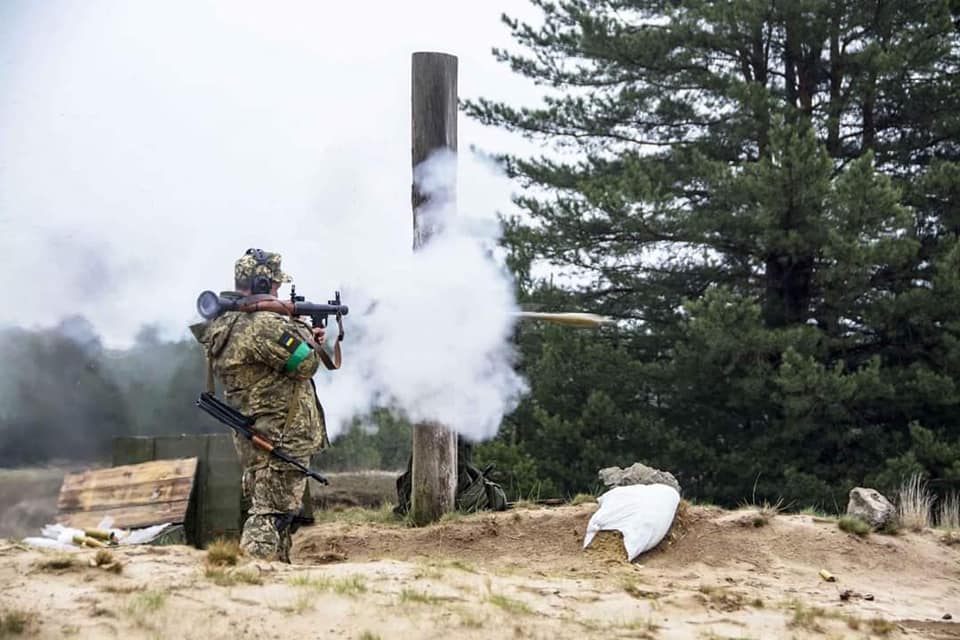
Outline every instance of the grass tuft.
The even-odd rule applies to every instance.
[[[830,619],[843,622],[851,630],[860,630],[863,624],[862,620],[856,616],[843,611],[829,610],[818,607],[807,607],[795,600],[791,605],[794,611],[793,617],[787,623],[789,627],[802,629],[822,634],[827,632],[820,623],[821,619]],[[895,626],[879,618],[875,618],[867,623],[870,627],[872,633],[878,635],[887,635]],[[888,630],[883,630],[885,625],[890,625]]]
[[[580,505],[582,504],[597,503],[597,499],[595,495],[584,493],[578,493],[570,500],[570,504],[574,506]]]
[[[636,599],[649,599],[654,600],[660,597],[662,594],[658,592],[645,589],[636,583],[630,580],[624,580],[621,585],[625,593]]]
[[[915,532],[919,532],[931,526],[931,514],[933,499],[921,474],[915,473],[901,486],[898,492],[898,513],[901,524],[905,527]]]
[[[404,587],[400,594],[400,602],[405,603],[436,604],[443,602],[444,599],[425,592],[418,591]]]
[[[333,588],[334,592],[340,595],[344,595],[353,596],[368,591],[363,577],[359,575],[354,575],[343,578],[334,581]]]
[[[241,552],[238,541],[229,539],[218,538],[207,546],[207,555],[206,560],[207,564],[215,567],[232,566],[236,565]]]
[[[167,593],[159,590],[149,590],[138,594],[130,599],[124,608],[125,613],[131,617],[137,626],[145,627],[147,618],[151,614],[157,612],[165,606],[167,598]]]
[[[808,506],[799,511],[799,514],[809,516],[816,519],[825,520],[837,520],[836,516],[829,513],[817,506]]]
[[[227,587],[235,586],[239,584],[258,585],[262,584],[262,579],[258,571],[252,568],[240,569],[235,568],[229,569],[222,566],[207,566],[204,573],[205,577],[218,586]]]
[[[367,591],[367,587],[362,575],[352,575],[344,578],[334,579],[327,576],[312,576],[308,574],[300,574],[291,578],[288,583],[293,586],[309,589],[318,592],[327,592],[332,591],[340,595],[353,596]]]
[[[743,594],[736,591],[732,591],[728,587],[722,586],[700,585],[698,590],[706,599],[712,605],[724,611],[735,611],[743,608],[745,603],[745,599]]]
[[[288,582],[291,586],[306,588],[320,592],[331,591],[333,580],[326,576],[312,576],[308,574],[298,574],[289,579]]]
[[[0,638],[4,638],[25,633],[35,620],[35,616],[28,612],[20,610],[9,610],[4,613],[0,614]]]
[[[825,610],[818,607],[807,607],[799,603],[795,603],[793,616],[787,623],[787,627],[801,629],[818,633],[825,633],[824,629],[820,624],[819,619],[825,615]]]
[[[768,525],[783,510],[784,504],[782,499],[778,499],[775,503],[765,501],[761,504],[744,503],[740,505],[740,510],[754,511],[754,514],[750,517],[749,521],[752,526],[756,528],[762,527]]]
[[[314,608],[313,600],[306,594],[299,594],[292,604],[286,608],[287,611],[298,614],[301,614]]]
[[[954,491],[946,494],[940,502],[937,509],[937,526],[948,531],[960,531],[960,493]]]
[[[340,522],[351,524],[380,524],[400,526],[405,526],[404,518],[397,516],[393,511],[393,504],[385,503],[376,509],[357,507],[336,508],[327,510],[319,510],[314,512],[315,524]]]
[[[871,633],[875,635],[886,636],[893,632],[896,628],[895,624],[887,620],[877,617],[876,617],[869,620],[867,623],[870,629]]]
[[[480,572],[476,565],[465,561],[459,560],[453,560],[448,563],[448,567],[455,569],[468,573],[479,574]]]
[[[856,516],[845,515],[840,517],[838,523],[838,527],[844,532],[864,537],[870,533],[872,529],[869,523]]]
[[[515,599],[499,594],[492,594],[488,596],[488,602],[514,615],[532,615],[534,612],[527,604],[519,600]]]

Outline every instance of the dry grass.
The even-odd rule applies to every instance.
[[[163,608],[166,604],[168,593],[157,590],[150,590],[139,594],[133,597],[129,600],[124,608],[124,612],[132,619],[136,626],[143,627],[148,627],[147,620],[149,616]]]
[[[758,528],[768,525],[783,509],[784,505],[781,498],[774,503],[765,501],[761,504],[751,504],[747,503],[741,504],[740,509],[754,512],[749,520],[751,525]]]
[[[798,602],[791,603],[794,613],[787,624],[789,628],[801,629],[821,634],[826,633],[826,629],[821,624],[821,620],[826,619],[841,621],[850,629],[855,631],[860,630],[864,624],[868,625],[871,635],[886,636],[896,629],[896,625],[884,619],[876,617],[865,622],[855,615],[840,611],[824,609],[820,607],[808,607]]]
[[[960,530],[960,493],[954,491],[946,494],[939,503],[937,510],[937,526],[948,531],[956,531]]]
[[[488,602],[514,615],[532,615],[534,612],[527,604],[519,600],[500,594],[490,594],[488,597]]]
[[[334,581],[333,589],[336,594],[343,595],[354,596],[367,591],[367,587],[364,578],[359,575],[352,575]]]
[[[316,524],[341,522],[351,524],[362,524],[366,523],[387,525],[406,526],[407,522],[393,513],[393,504],[385,503],[377,509],[357,507],[337,508],[326,510],[318,510],[313,513]]]
[[[842,531],[864,537],[868,535],[871,532],[872,528],[869,523],[860,518],[855,516],[845,515],[840,518],[838,522],[838,526]]]
[[[896,630],[897,626],[893,623],[887,620],[877,617],[868,620],[867,624],[872,634],[882,636],[886,636]]]
[[[121,585],[113,584],[107,584],[100,588],[103,591],[107,593],[128,595],[137,592],[144,591],[146,587],[141,584],[125,584]]]
[[[13,609],[0,614],[0,639],[4,639],[10,637],[23,634],[29,631],[36,619],[35,615],[25,611]]]
[[[236,566],[241,552],[238,541],[222,538],[218,538],[207,546],[207,555],[206,560],[207,564],[215,567],[230,566]]]
[[[898,514],[900,523],[911,531],[918,532],[930,527],[933,498],[921,474],[915,473],[901,486],[898,492]]]
[[[428,593],[407,588],[405,588],[401,591],[399,599],[401,603],[438,604],[443,602],[448,599],[432,595]]]
[[[705,600],[714,607],[726,612],[735,611],[744,608],[746,602],[745,597],[742,593],[732,590],[725,586],[702,585],[698,588],[698,592],[703,595]]]
[[[366,583],[361,575],[353,575],[337,579],[326,576],[312,576],[308,574],[301,574],[293,577],[288,581],[289,585],[309,589],[318,592],[327,592],[332,591],[340,595],[354,596],[367,591]]]
[[[220,566],[207,566],[204,573],[205,577],[218,586],[227,587],[235,586],[239,584],[258,585],[262,584],[262,579],[259,572],[254,568],[228,568]]]
[[[292,613],[301,614],[314,608],[313,600],[307,594],[300,594],[288,608],[287,606],[284,610]]]
[[[814,506],[808,506],[797,512],[802,515],[806,515],[819,520],[836,520],[837,516],[829,513],[820,507]]]
[[[574,506],[580,505],[582,504],[597,503],[597,499],[595,495],[584,493],[578,493],[570,500],[570,504]]]
[[[625,592],[632,597],[638,599],[644,599],[655,600],[662,596],[663,594],[657,591],[646,589],[631,580],[626,580],[622,583],[622,587]]]

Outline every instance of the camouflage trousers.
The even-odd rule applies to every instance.
[[[248,516],[243,525],[240,546],[247,555],[260,559],[290,562],[293,518],[300,511],[307,478],[298,471],[292,470],[287,466],[276,468],[277,463],[263,459],[257,451],[245,451],[237,444],[244,470],[243,483],[244,506],[248,507]],[[306,464],[309,460],[301,460]]]

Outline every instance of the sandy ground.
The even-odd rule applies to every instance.
[[[503,513],[456,518],[421,530],[383,522],[359,522],[372,517],[346,513],[341,520],[313,526],[298,533],[294,564],[247,563],[226,573],[232,586],[205,574],[205,552],[183,547],[140,547],[115,552],[126,565],[119,576],[87,565],[94,552],[77,552],[80,565],[61,569],[43,566],[56,555],[27,549],[14,542],[0,542],[0,615],[24,621],[24,637],[129,638],[400,638],[960,638],[960,624],[941,620],[945,613],[960,617],[960,545],[946,544],[940,531],[860,538],[840,532],[835,523],[804,516],[777,516],[763,527],[753,527],[751,513],[692,507],[666,545],[628,564],[616,534],[605,534],[585,553],[579,547],[593,504],[545,509],[521,508]],[[818,574],[825,567],[838,581],[825,583]],[[855,592],[847,601],[840,598],[844,589]]]

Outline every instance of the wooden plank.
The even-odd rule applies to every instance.
[[[58,509],[82,510],[93,508],[103,508],[99,505],[147,504],[151,502],[183,499],[187,496],[197,468],[197,458],[188,458],[177,460],[162,460],[65,475],[58,502]]]
[[[61,489],[57,506],[59,511],[79,511],[91,509],[121,508],[122,507],[182,500],[188,498],[194,480],[193,476],[172,477],[165,480],[138,480],[121,486],[105,485]]]
[[[175,460],[158,460],[154,461],[95,470],[91,470],[65,475],[63,483],[63,489],[73,490],[84,488],[107,486],[121,486],[132,482],[153,481],[160,481],[192,476],[196,472],[197,458],[187,458]]]
[[[106,515],[114,519],[114,526],[123,528],[138,527],[169,522],[185,522],[198,465],[197,457],[175,460],[162,460],[65,475],[58,501],[58,521],[76,526],[96,526]]]
[[[182,500],[173,502],[160,503],[152,505],[141,505],[116,509],[94,510],[74,512],[64,512],[57,515],[57,522],[77,528],[85,528],[96,527],[105,516],[113,519],[115,528],[136,528],[169,522],[176,523],[183,523],[187,512],[188,500]]]

